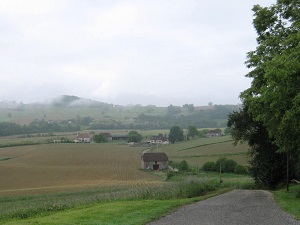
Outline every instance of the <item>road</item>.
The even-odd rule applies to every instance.
[[[199,202],[185,206],[170,214],[160,219],[160,220],[149,223],[148,225],[224,225],[296,225],[300,225],[300,221],[295,220],[291,215],[281,210],[275,201],[273,196],[270,192],[261,190],[236,190]]]

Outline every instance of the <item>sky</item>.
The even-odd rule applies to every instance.
[[[0,0],[0,101],[14,101],[27,103],[48,101],[61,95],[72,95],[108,103],[124,105],[130,104],[153,105],[161,106],[191,104],[196,106],[207,105],[210,101],[214,104],[240,104],[239,93],[251,86],[251,80],[244,76],[250,71],[245,67],[246,53],[256,49],[256,33],[252,23],[253,17],[252,8],[256,3],[266,7],[277,2],[273,0],[239,0],[217,1],[190,0],[50,0]]]

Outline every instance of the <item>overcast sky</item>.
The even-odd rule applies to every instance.
[[[252,24],[253,16],[252,8],[254,4],[269,6],[276,0],[243,0],[215,1],[193,0],[0,0],[0,101],[9,100],[26,103],[49,100],[60,95],[72,95],[114,104],[135,104],[165,106],[172,104],[180,106],[186,103],[197,105],[207,105],[209,101],[218,104],[236,104],[240,102],[238,97],[241,92],[250,86],[251,80],[244,76],[248,71],[245,65],[246,53],[256,48],[256,33]]]

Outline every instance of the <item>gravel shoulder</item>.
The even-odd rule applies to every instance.
[[[159,220],[150,223],[147,225],[175,225],[179,224],[190,225],[198,224],[205,225],[223,225],[227,224],[234,225],[286,225],[284,224],[293,225],[300,225],[300,221],[295,220],[293,216],[283,211],[274,200],[273,194],[267,191],[259,190],[235,190],[221,195],[183,207]]]

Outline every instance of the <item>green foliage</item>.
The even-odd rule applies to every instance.
[[[220,172],[220,166],[221,168],[221,172],[226,173],[246,174],[248,174],[248,171],[246,167],[242,165],[237,164],[237,162],[231,159],[229,159],[222,157],[224,158],[220,158],[214,162],[207,162],[203,164],[202,169],[203,171],[216,172]]]
[[[182,184],[179,190],[178,197],[190,198],[194,197],[201,196],[207,193],[215,190],[220,187],[220,182],[219,182],[215,180],[211,180],[210,182],[205,182],[197,180],[192,180],[185,183],[182,183]]]
[[[205,137],[206,135],[209,131],[209,129],[203,129],[199,131],[198,132],[198,136],[201,137]]]
[[[107,142],[107,138],[102,134],[95,134],[93,137],[93,141],[97,143],[103,143]]]
[[[21,134],[39,133],[56,132],[65,132],[76,131],[80,130],[80,127],[76,125],[68,124],[64,124],[57,122],[47,122],[43,120],[34,120],[36,121],[32,121],[29,125],[20,125],[15,123],[9,122],[1,122],[0,125],[0,136],[7,136]]]
[[[234,168],[234,173],[239,174],[248,174],[248,170],[247,167],[243,166],[244,165],[237,164]]]
[[[216,170],[217,172],[220,167],[220,163],[221,165],[221,171],[225,173],[233,173],[234,171],[234,169],[237,164],[234,160],[225,158],[219,158],[216,162],[215,164],[216,168]]]
[[[173,126],[170,130],[169,137],[169,141],[172,143],[179,142],[177,141],[182,141],[184,140],[184,136],[182,128],[181,128],[178,126]]]
[[[193,137],[191,138],[198,136],[199,135],[199,131],[197,130],[196,126],[188,126],[188,134],[187,132],[188,137]]]
[[[169,166],[173,167],[174,169],[178,169],[179,172],[185,172],[190,170],[190,166],[188,164],[186,160],[181,160],[183,161],[177,162],[169,161]]]
[[[248,53],[246,64],[248,68],[252,69],[246,76],[252,79],[252,86],[244,91],[240,96],[245,106],[244,111],[251,120],[251,126],[245,126],[252,129],[238,128],[235,135],[239,141],[243,139],[249,142],[252,147],[251,154],[253,158],[250,172],[256,180],[261,182],[269,187],[274,187],[285,179],[283,174],[286,168],[284,160],[286,156],[277,154],[280,152],[286,152],[291,158],[291,166],[290,177],[285,178],[288,180],[300,176],[295,169],[299,163],[300,151],[300,123],[299,119],[300,115],[300,48],[300,12],[299,1],[277,1],[277,3],[269,7],[263,7],[256,5],[253,9],[255,17],[253,23],[258,35],[257,39],[258,45],[256,50]],[[266,140],[261,140],[263,136]]]
[[[179,163],[178,167],[179,171],[188,171],[189,170],[189,166],[187,162],[188,161],[183,160]]]
[[[202,170],[207,171],[211,171],[209,172],[216,171],[215,168],[216,170],[216,166],[215,162],[207,162],[203,164],[202,169]]]
[[[232,128],[232,136],[234,139],[236,144],[240,141],[247,142],[250,147],[249,154],[251,158],[249,162],[250,163],[249,172],[256,182],[257,183],[272,189],[285,180],[286,160],[285,155],[278,153],[278,147],[274,144],[274,140],[270,138],[268,133],[266,129],[262,123],[254,121],[250,116],[247,110],[247,107],[244,106],[243,110],[239,112],[235,112],[229,115],[228,126]]]
[[[183,107],[184,108],[188,109],[188,113],[189,112],[191,113],[195,111],[195,108],[193,104],[184,104]]]
[[[168,106],[167,109],[167,113],[170,114],[180,114],[181,112],[181,107],[177,106],[173,106],[172,104]]]
[[[143,136],[136,131],[130,131],[128,134],[128,142],[133,142],[137,143],[141,142],[141,141],[143,138]]]

